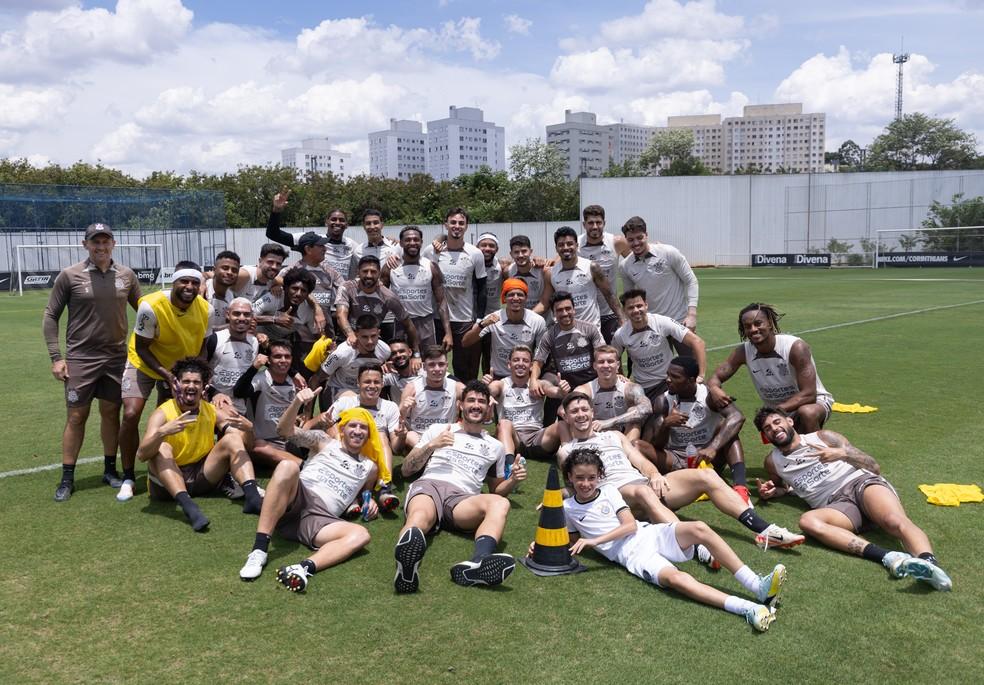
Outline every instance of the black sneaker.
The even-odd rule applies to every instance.
[[[62,481],[57,488],[54,497],[54,502],[65,502],[70,498],[75,488],[73,482]]]
[[[423,533],[419,528],[413,527],[405,532],[398,542],[395,548],[395,558],[397,563],[396,574],[394,581],[394,587],[397,593],[403,594],[417,592],[419,588],[419,575],[418,571],[419,565],[424,556],[427,544]]]
[[[102,482],[114,489],[118,489],[123,485],[123,480],[118,473],[114,471],[112,472],[106,471],[102,477]]]
[[[486,556],[479,561],[464,561],[454,565],[451,569],[452,580],[458,585],[467,586],[481,585],[494,586],[500,584],[515,570],[516,561],[511,555],[503,553],[497,553]]]

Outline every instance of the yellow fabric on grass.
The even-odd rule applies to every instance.
[[[917,486],[927,497],[928,503],[940,506],[959,506],[961,502],[974,503],[984,502],[984,494],[979,486],[972,484],[966,485],[960,484],[938,483],[932,485],[924,484]]]
[[[855,403],[849,405],[837,402],[834,402],[831,407],[833,412],[848,413],[870,413],[878,411],[877,407]]]

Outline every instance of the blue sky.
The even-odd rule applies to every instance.
[[[240,164],[279,161],[279,149],[297,144],[302,137],[325,137],[352,155],[355,168],[367,168],[367,132],[386,127],[390,117],[425,120],[445,117],[448,105],[483,107],[487,118],[506,127],[507,145],[544,135],[544,125],[562,121],[564,109],[595,111],[602,122],[619,120],[664,125],[667,115],[708,113],[739,114],[743,105],[796,100],[828,117],[828,150],[850,137],[865,146],[893,116],[894,70],[890,60],[902,37],[913,58],[907,67],[906,110],[953,118],[984,141],[984,57],[980,37],[984,24],[984,0],[795,3],[760,0],[610,0],[606,2],[423,0],[416,2],[258,2],[251,0],[123,0],[108,2],[65,0],[0,0],[0,154],[44,162],[98,161],[141,175],[155,169],[230,171]]]

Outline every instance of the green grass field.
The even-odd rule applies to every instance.
[[[984,504],[931,507],[916,488],[922,482],[982,483],[980,375],[984,332],[984,270],[702,270],[699,332],[712,350],[709,363],[717,364],[737,340],[736,311],[752,300],[770,301],[785,311],[784,332],[807,332],[823,381],[839,402],[875,405],[877,414],[836,414],[828,424],[878,459],[914,521],[927,531],[955,587],[948,595],[907,580],[892,581],[880,566],[808,544],[791,551],[757,550],[748,531],[704,502],[682,509],[682,517],[706,519],[760,574],[782,560],[790,572],[779,619],[767,634],[756,634],[740,618],[659,591],[591,553],[585,557],[589,573],[540,579],[521,568],[498,590],[460,588],[450,582],[448,567],[471,553],[471,540],[444,532],[433,540],[422,568],[422,591],[416,596],[394,596],[392,549],[400,523],[396,516],[368,524],[373,540],[366,553],[316,576],[305,595],[289,594],[274,583],[274,568],[304,558],[304,548],[275,537],[267,570],[255,584],[242,583],[236,575],[251,546],[257,518],[241,515],[239,504],[216,498],[201,502],[213,525],[206,535],[193,534],[176,506],[149,503],[142,482],[136,499],[120,505],[99,481],[101,463],[79,465],[76,493],[66,505],[51,501],[60,472],[54,470],[0,478],[3,572],[0,576],[0,682],[575,682],[924,682],[980,683],[984,606]],[[0,299],[3,345],[0,373],[11,385],[0,397],[6,431],[0,447],[0,473],[58,463],[64,410],[62,390],[50,376],[39,325],[47,292]],[[521,494],[514,497],[504,550],[520,556],[534,534],[546,464],[535,463]],[[803,504],[787,498],[758,508],[767,518],[795,529]],[[749,420],[743,433],[751,480],[761,475],[765,452]],[[727,386],[748,416],[759,404],[743,369]],[[713,573],[693,562],[683,567],[700,579],[731,593],[740,589],[726,572]],[[101,454],[96,424],[91,422],[83,457]],[[871,540],[895,548],[895,542],[875,531]]]

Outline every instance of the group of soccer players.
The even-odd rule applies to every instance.
[[[243,512],[259,515],[256,537],[239,577],[250,581],[262,575],[273,534],[305,544],[313,553],[276,571],[277,581],[293,591],[305,590],[313,574],[345,560],[371,541],[363,522],[400,507],[401,475],[405,521],[395,543],[395,591],[416,592],[429,536],[443,528],[473,536],[475,553],[449,570],[459,585],[498,585],[516,568],[513,556],[499,552],[511,497],[526,476],[525,459],[556,460],[572,489],[564,505],[575,554],[589,547],[646,580],[746,618],[759,631],[773,623],[786,569],[781,563],[761,577],[750,570],[721,537],[702,522],[680,522],[675,511],[701,498],[745,525],[761,548],[795,547],[805,537],[762,518],[751,503],[740,434],[745,418],[722,385],[744,364],[763,403],[754,424],[773,448],[765,463],[770,479],[757,485],[762,500],[793,492],[811,505],[798,526],[826,546],[882,563],[894,577],[912,576],[944,591],[951,587],[924,533],[910,521],[876,461],[839,434],[822,429],[833,407],[806,341],[780,332],[780,313],[771,305],[753,302],[738,313],[739,347],[708,377],[704,342],[697,333],[698,282],[680,250],[650,238],[643,218],[631,217],[617,235],[606,231],[603,207],[585,207],[581,232],[565,226],[553,233],[556,255],[533,256],[528,236],[511,236],[507,252],[493,233],[482,233],[474,246],[465,241],[469,218],[461,207],[447,211],[444,235],[427,245],[418,226],[403,226],[396,241],[383,235],[382,213],[368,209],[361,218],[368,240],[361,245],[345,235],[349,216],[332,209],[324,233],[291,234],[280,226],[290,195],[285,188],[274,200],[265,243],[254,266],[228,250],[215,255],[210,275],[193,262],[177,263],[171,288],[143,296],[133,271],[113,260],[114,231],[102,223],[87,227],[83,244],[89,257],[58,275],[43,319],[53,376],[64,384],[68,414],[56,502],[66,502],[74,491],[74,471],[93,397],[98,398],[105,459],[103,480],[126,502],[136,493],[135,460],[147,463],[147,491],[152,499],[176,501],[196,532],[211,523],[195,499],[212,491],[243,500]],[[696,557],[713,568],[726,567],[756,600],[741,599],[701,583],[672,565]],[[905,551],[884,550],[858,535],[873,524],[902,541]],[[140,416],[155,389],[157,404],[140,436]],[[67,307],[66,352],[60,350],[59,320]],[[264,491],[257,482],[256,469],[272,473]],[[137,311],[127,340],[127,305]]]

